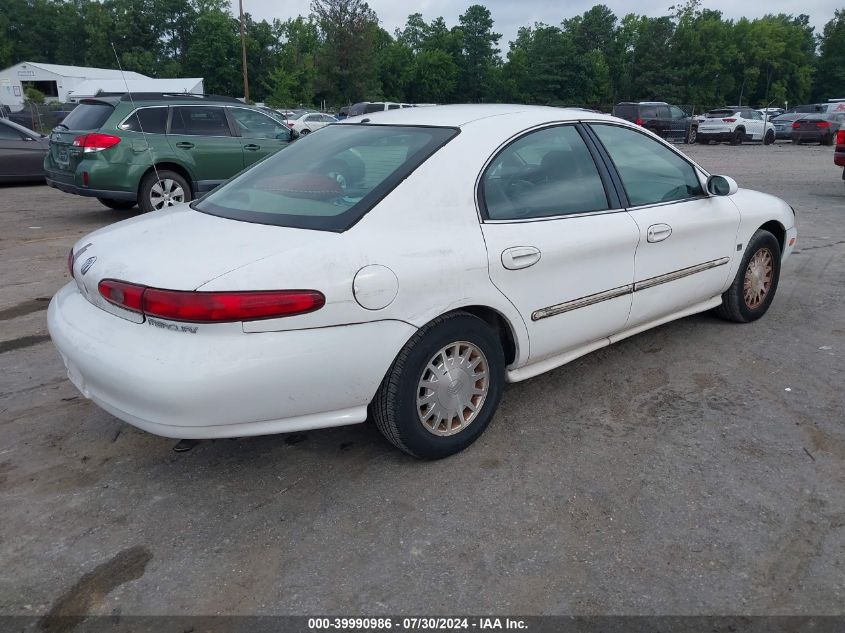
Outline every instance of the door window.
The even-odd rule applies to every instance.
[[[634,130],[618,126],[599,124],[591,124],[592,128],[596,133],[610,156],[621,178],[631,206],[639,206],[685,199],[705,195],[693,166],[679,155],[661,143]]]
[[[483,206],[488,219],[495,220],[517,220],[605,210],[609,208],[607,197],[596,166],[584,141],[575,127],[570,125],[543,129],[526,135],[507,146],[486,169],[481,182]]]
[[[15,130],[9,126],[4,125],[0,124],[0,140],[14,140],[19,141],[24,139],[23,135]]]
[[[138,109],[118,126],[124,130],[155,134],[164,134],[166,129],[168,109],[165,105],[161,107],[151,107]]]
[[[215,136],[231,136],[231,132],[222,107],[196,106],[173,107],[173,114],[171,124],[170,133],[180,135]]]
[[[685,118],[687,116],[682,109],[676,106],[670,106],[670,110],[672,118],[677,119]]]
[[[235,121],[241,137],[257,139],[287,139],[289,136],[289,131],[283,124],[264,114],[251,110],[243,108],[232,108],[230,112]]]

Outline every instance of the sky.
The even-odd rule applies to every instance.
[[[368,0],[369,5],[378,15],[382,27],[392,34],[395,28],[402,28],[409,14],[420,11],[427,22],[442,15],[449,27],[457,25],[458,17],[470,4],[483,4],[490,10],[494,21],[494,31],[503,35],[498,45],[504,54],[508,49],[508,42],[515,39],[518,27],[537,23],[558,24],[564,19],[581,14],[596,4],[604,3],[620,18],[630,12],[654,17],[669,14],[668,7],[674,4],[682,4],[684,0],[639,0],[635,3],[621,0],[555,2],[551,0],[419,0],[412,2],[397,0]],[[755,18],[771,13],[807,14],[818,34],[826,22],[832,19],[835,9],[844,7],[843,0],[804,0],[798,3],[793,0],[749,0],[743,3],[732,0],[713,0],[702,2],[705,8],[723,11],[724,18],[735,19],[742,17]],[[244,10],[257,19],[286,19],[310,13],[310,0],[243,0]],[[232,2],[237,13],[237,2]]]

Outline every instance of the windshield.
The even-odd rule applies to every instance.
[[[459,132],[453,128],[362,125],[331,125],[307,136],[243,173],[192,205],[198,211],[232,219],[283,226],[343,232],[349,228],[423,162]]]

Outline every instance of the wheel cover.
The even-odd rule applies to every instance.
[[[184,189],[174,179],[166,178],[156,182],[150,190],[149,199],[153,209],[158,210],[166,207],[170,207],[185,201],[185,194]]]
[[[774,269],[772,252],[767,248],[760,248],[749,261],[744,278],[744,298],[746,306],[753,310],[759,308],[763,303],[768,295],[772,285]]]
[[[697,132],[695,128],[690,129],[689,137],[689,141],[688,141],[690,144],[695,142],[697,137]]]
[[[418,417],[424,428],[436,436],[449,436],[461,432],[475,420],[482,409],[488,393],[490,383],[488,362],[482,350],[474,344],[466,341],[458,341],[443,347],[430,359],[423,371],[418,384],[416,402]]]

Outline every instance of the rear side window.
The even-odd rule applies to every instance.
[[[371,113],[383,111],[385,108],[384,103],[369,103],[364,108],[364,113]]]
[[[630,121],[634,121],[638,118],[637,107],[635,104],[619,104],[613,108],[613,115]]]
[[[487,217],[492,220],[515,220],[555,216],[608,209],[607,197],[599,174],[587,147],[577,130],[572,126],[561,126],[530,133],[507,146],[493,161],[486,170],[482,179],[483,199]]]
[[[641,118],[660,118],[660,112],[658,106],[654,105],[640,105],[640,114]]]
[[[147,108],[142,108],[136,111],[119,126],[123,130],[155,134],[164,134],[166,131],[168,112],[168,107],[151,107]]]
[[[216,136],[231,136],[231,132],[222,107],[196,106],[178,106],[173,108],[170,133],[181,135]]]
[[[679,155],[661,143],[635,130],[617,126],[598,124],[591,124],[611,158],[621,178],[631,206],[639,206],[681,200],[703,195],[703,189],[693,166]]]
[[[63,126],[72,131],[86,131],[97,130],[101,128],[114,110],[112,106],[106,103],[98,102],[83,102],[69,113],[62,122]]]
[[[423,162],[459,132],[452,128],[363,125],[329,125],[318,134],[309,135],[244,172],[193,205],[196,210],[231,219],[283,226],[341,232],[349,228]]]

